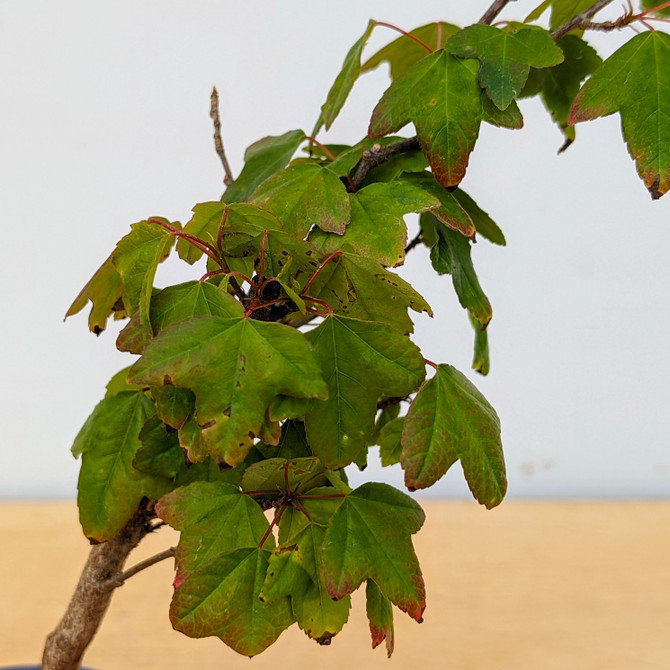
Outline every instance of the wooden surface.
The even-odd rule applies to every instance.
[[[383,648],[371,651],[361,597],[355,598],[350,621],[327,649],[319,647],[294,626],[271,648],[251,661],[234,653],[216,639],[192,640],[171,630],[166,613],[172,589],[172,560],[164,562],[136,576],[118,590],[103,626],[85,658],[86,665],[101,670],[184,670],[206,668],[267,670],[340,669],[354,666],[369,669],[435,667],[463,670],[647,670],[670,669],[670,502],[506,502],[491,513],[470,502],[424,501],[428,521],[414,540],[427,583],[428,605],[422,626],[397,611],[395,655],[387,661]],[[89,549],[78,528],[74,503],[0,503],[0,665],[39,661],[43,639],[61,615]],[[162,529],[144,542],[129,561],[130,565],[173,544],[177,538],[170,529]]]

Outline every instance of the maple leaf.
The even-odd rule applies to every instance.
[[[392,83],[374,109],[370,123],[368,134],[370,138],[378,138],[398,130],[411,121],[415,126],[421,147],[438,182],[446,188],[457,186],[464,177],[469,157],[476,143],[483,114],[482,92],[477,75],[461,60],[442,49],[422,59]]]
[[[386,266],[397,266],[404,262],[405,254],[404,250],[407,240],[406,226],[402,216],[412,212],[423,212],[437,208],[441,204],[436,197],[425,190],[400,180],[386,183],[373,183],[351,195],[351,221],[344,235],[334,235],[315,228],[308,240],[325,254],[340,250],[347,251],[372,259]]]
[[[335,313],[363,320],[385,323],[403,334],[410,334],[413,330],[413,324],[408,315],[408,307],[418,313],[425,312],[432,316],[431,308],[412,286],[397,275],[387,270],[375,261],[346,252],[341,256],[334,259],[326,265],[308,291],[311,296],[326,301]]]
[[[326,231],[343,234],[351,216],[351,208],[345,187],[336,174],[327,168],[309,164],[291,166],[263,182],[251,195],[251,202],[275,215],[282,222],[283,230],[296,237],[303,239],[313,224]]]
[[[140,429],[155,411],[152,402],[142,393],[126,391],[105,398],[98,404],[81,429],[74,441],[72,452],[75,457],[82,456],[82,463],[78,484],[78,504],[80,520],[85,535],[96,542],[103,542],[112,538],[134,514],[143,498],[156,499],[172,487],[165,478],[152,476],[133,468],[133,461],[142,444],[139,438]]]
[[[424,520],[424,514],[420,506],[408,496],[386,484],[366,483],[356,489],[344,498],[331,519],[323,542],[322,563],[324,582],[331,597],[339,599],[353,592],[365,579],[372,579],[385,597],[416,620],[420,621],[425,605],[425,588],[419,565],[411,541],[411,535],[420,529]]]
[[[429,487],[442,477],[456,460],[460,460],[468,484],[475,498],[489,509],[497,505],[503,500],[506,489],[505,468],[500,437],[500,423],[496,412],[472,383],[452,366],[439,365],[435,376],[426,382],[415,396],[406,417],[402,437],[401,464],[405,473],[405,484],[412,490]]]
[[[373,580],[368,579],[366,583],[366,613],[368,617],[373,649],[383,642],[385,642],[387,653],[387,657],[391,658],[394,648],[394,636],[393,615],[391,603],[383,595]]]
[[[311,135],[315,137],[324,124],[327,131],[341,110],[354,84],[361,72],[361,57],[363,49],[375,26],[375,21],[370,19],[362,36],[350,49],[346,56],[341,70],[328,93],[326,101],[322,106],[320,116]]]
[[[563,61],[563,52],[556,45],[546,31],[533,27],[527,27],[517,24],[511,24],[502,29],[488,25],[479,24],[465,28],[454,35],[447,42],[446,49],[461,58],[476,58],[480,60],[479,76],[481,83],[496,106],[502,110],[506,109],[521,90],[526,81],[531,67],[538,68],[551,67]]]
[[[288,598],[277,599],[270,603],[263,603],[259,596],[268,569],[269,551],[255,547],[239,549],[220,554],[197,567],[175,590],[170,609],[170,617],[173,627],[191,637],[197,638],[215,636],[242,655],[253,656],[261,652],[274,643],[281,633],[295,621]]]
[[[328,388],[328,401],[316,402],[305,418],[307,437],[314,454],[318,456],[325,467],[334,470],[349,464],[367,444],[372,431],[379,397],[401,397],[413,392],[425,377],[425,365],[420,350],[405,337],[384,324],[357,320],[340,316],[330,316],[306,336],[313,345]]]
[[[264,181],[285,167],[291,158],[305,138],[305,132],[299,129],[286,132],[279,136],[269,136],[261,139],[249,146],[244,155],[245,163],[241,173],[223,194],[222,201],[226,203],[245,202],[254,190]]]
[[[170,326],[161,332],[146,348],[143,355],[130,370],[130,381],[155,386],[174,385],[192,390],[195,395],[195,417],[202,430],[202,444],[207,454],[233,465],[242,462],[254,438],[262,433],[268,408],[274,396],[281,394],[305,398],[326,398],[328,392],[312,350],[302,333],[282,324],[261,322],[246,318],[211,317],[195,317]],[[203,453],[196,453],[191,460],[202,460]]]
[[[622,132],[630,154],[636,163],[638,173],[653,198],[658,199],[670,189],[670,35],[657,31],[650,31],[636,35],[606,60],[584,85],[575,99],[570,112],[569,123],[574,124],[619,112],[621,116]]]

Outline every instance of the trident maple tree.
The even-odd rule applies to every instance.
[[[523,23],[498,19],[508,0],[496,0],[476,24],[463,28],[441,21],[404,33],[368,59],[362,57],[372,30],[389,25],[372,20],[347,55],[310,136],[300,129],[261,139],[247,149],[243,170],[233,179],[221,143],[216,99],[212,105],[216,144],[227,174],[222,199],[196,204],[186,225],[154,215],[133,225],[68,309],[68,317],[90,305],[89,330],[100,335],[110,318],[128,319],[115,344],[137,358],[114,377],[75,440],[72,453],[82,458],[78,502],[83,533],[95,545],[67,614],[47,640],[43,668],[76,669],[103,615],[114,588],[140,569],[174,555],[176,570],[170,616],[174,628],[192,637],[216,636],[242,655],[258,655],[294,623],[319,644],[328,644],[349,619],[350,594],[364,584],[373,647],[383,643],[392,654],[394,608],[421,622],[427,595],[412,540],[425,518],[416,500],[389,485],[370,482],[352,490],[344,468],[365,465],[369,447],[379,444],[383,466],[400,463],[409,491],[431,487],[458,460],[475,499],[490,509],[503,501],[506,481],[498,415],[464,374],[412,343],[412,313],[433,312],[421,295],[394,271],[417,244],[427,245],[435,272],[449,276],[475,331],[473,368],[485,375],[490,370],[486,332],[493,311],[472,264],[471,247],[477,237],[504,246],[502,230],[460,186],[483,122],[514,130],[524,124],[517,99],[539,95],[564,136],[563,150],[575,139],[575,123],[619,112],[626,145],[651,196],[658,199],[670,189],[670,35],[658,30],[670,5],[649,3],[612,20],[596,22],[594,16],[612,1],[545,0]],[[327,144],[316,137],[333,124],[357,79],[367,71],[388,63],[392,82],[370,114],[367,136],[347,146]],[[178,546],[124,572],[124,561],[142,537],[164,523],[181,532]],[[205,256],[206,272],[187,283],[155,288],[156,267],[172,255],[191,266]],[[641,31],[604,62],[582,36],[590,29],[615,30],[630,25]],[[420,234],[408,243],[404,215],[419,214]],[[550,31],[533,24],[550,8]],[[411,124],[417,135],[394,135]]]

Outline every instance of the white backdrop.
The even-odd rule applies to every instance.
[[[208,94],[215,83],[221,95],[224,141],[235,172],[240,172],[244,147],[262,136],[300,127],[310,132],[326,93],[346,53],[372,16],[409,29],[440,18],[462,25],[476,21],[490,2],[343,0],[337,2],[233,0],[83,0],[41,1],[0,0],[0,263],[3,317],[1,364],[2,459],[0,497],[74,497],[78,464],[68,453],[73,437],[104,391],[107,379],[130,359],[114,350],[116,327],[95,339],[82,314],[63,323],[63,315],[76,294],[133,222],[155,214],[185,222],[194,203],[220,197],[221,169],[211,143]],[[563,156],[555,155],[563,139],[538,101],[521,102],[526,124],[521,132],[484,127],[463,186],[503,228],[509,245],[501,249],[482,240],[474,250],[474,263],[495,311],[489,331],[493,368],[488,378],[469,374],[501,415],[511,496],[667,496],[670,492],[670,359],[667,354],[670,235],[670,196],[653,203],[637,176],[621,139],[617,115],[578,127],[578,141]],[[412,253],[403,271],[434,307],[435,319],[418,318],[416,338],[426,357],[469,372],[472,338],[466,315],[458,305],[448,277],[435,276],[422,249]],[[364,135],[371,109],[389,82],[385,67],[365,76],[330,133],[323,140],[353,142]],[[467,494],[456,467],[433,491],[444,496]],[[595,36],[601,55],[608,55],[631,34]],[[159,270],[158,283],[199,276],[173,265]],[[512,2],[502,18],[523,18],[536,2]],[[396,37],[389,30],[377,28],[366,54]],[[400,483],[398,471],[382,472],[372,465],[372,477]]]

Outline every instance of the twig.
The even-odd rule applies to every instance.
[[[224,169],[224,176],[223,181],[224,185],[229,186],[234,182],[234,178],[224,150],[221,134],[221,126],[219,112],[219,101],[217,89],[213,86],[211,97],[210,116],[213,122],[214,128],[214,136],[215,150],[221,161]]]
[[[125,581],[136,574],[145,569],[152,566],[157,563],[167,559],[173,557],[175,553],[175,547],[171,547],[166,550],[150,557],[138,563],[127,570],[112,577],[106,581],[106,585],[111,589],[122,586]]]
[[[590,19],[599,11],[614,1],[612,0],[599,0],[582,12],[574,17],[551,33],[551,36],[554,41],[557,41],[572,30],[589,27]]]
[[[516,1],[514,0],[495,0],[489,8],[480,19],[478,22],[480,24],[485,24],[490,25],[493,21],[510,1]]]
[[[417,137],[412,137],[394,142],[383,147],[375,145],[370,149],[363,152],[361,159],[354,169],[352,180],[355,189],[359,189],[363,183],[367,175],[371,169],[387,161],[396,155],[416,150],[420,148],[419,142]]]
[[[420,231],[409,243],[405,248],[404,250],[405,254],[406,254],[419,244],[421,243],[422,239],[422,234]]]

